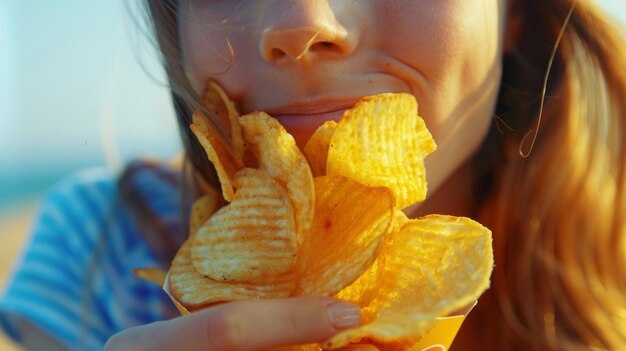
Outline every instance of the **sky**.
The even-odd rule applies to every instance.
[[[124,162],[137,156],[148,155],[166,159],[173,157],[180,151],[176,125],[163,74],[151,45],[141,35],[136,26],[136,20],[125,6],[137,0],[42,0],[36,1],[0,0],[0,209],[15,198],[37,192],[74,170],[107,165],[117,167]]]
[[[67,174],[82,168],[107,166],[118,168],[125,162],[138,156],[147,155],[169,160],[181,151],[177,131],[163,73],[153,49],[138,30],[136,13],[127,9],[139,0],[0,0],[0,211],[14,200],[37,194]],[[610,13],[626,23],[626,0],[600,0],[600,4],[608,9]]]

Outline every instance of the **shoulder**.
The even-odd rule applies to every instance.
[[[97,238],[114,207],[116,177],[113,172],[103,169],[88,169],[70,175],[52,187],[43,197],[40,203],[38,211],[31,225],[30,236],[24,256],[22,261],[28,262],[37,257],[51,257],[83,252],[85,260],[96,246]]]
[[[120,196],[130,192],[140,200],[153,205],[159,214],[163,214],[173,208],[162,205],[179,206],[178,197],[178,182],[179,174],[176,170],[159,164],[140,162],[133,162],[121,174],[104,168],[87,169],[75,173],[67,177],[49,190],[43,199],[41,207],[41,214],[53,215],[55,213],[62,213],[78,215],[81,219],[88,219],[111,210],[112,204],[121,201]]]
[[[160,217],[166,217],[173,212],[180,213],[179,180],[180,176],[178,171],[170,167],[164,166],[158,163],[143,161],[138,161],[128,165],[119,177],[118,186],[118,193],[121,197],[122,202],[129,205],[140,205],[134,207],[140,207],[145,206],[155,214]]]
[[[162,218],[179,218],[180,206],[178,191],[178,173],[172,169],[161,165],[136,162],[131,164],[121,173],[102,168],[85,170],[72,174],[57,184],[44,196],[36,223],[35,231],[53,226],[57,231],[63,229],[65,233],[72,232],[93,237],[112,231],[130,232],[137,229],[131,219],[132,202],[140,202],[153,210],[155,216]],[[69,235],[63,235],[65,240]]]
[[[45,195],[41,203],[37,221],[37,227],[46,227],[53,226],[57,228],[62,227],[73,230],[83,230],[87,227],[91,227],[96,222],[105,222],[105,213],[111,209],[116,196],[116,176],[111,172],[104,169],[90,169],[73,174],[51,188]]]
[[[57,184],[45,195],[31,229],[30,237],[22,257],[15,265],[13,276],[0,299],[0,326],[14,338],[19,340],[19,328],[9,322],[8,316],[18,316],[66,345],[80,345],[80,335],[86,333],[88,349],[98,349],[112,333],[130,326],[158,320],[173,313],[167,297],[159,286],[151,286],[133,276],[131,272],[133,268],[156,266],[157,261],[142,232],[133,221],[127,209],[120,205],[121,174],[104,169],[90,169],[75,173]],[[154,167],[134,174],[130,180],[137,183],[133,187],[147,203],[154,204],[159,216],[179,218],[177,186],[169,177],[177,178],[176,172],[163,167]]]
[[[168,233],[156,233],[163,236],[170,235],[177,236],[180,232],[181,222],[180,197],[178,193],[178,173],[171,168],[156,163],[136,162],[131,164],[120,173],[105,169],[90,169],[78,172],[68,177],[52,188],[44,198],[33,231],[33,243],[50,240],[65,249],[78,263],[85,264],[96,254],[107,254],[107,260],[118,260],[123,263],[118,267],[119,273],[138,266],[156,265],[154,248],[150,246],[150,237],[154,235],[152,229],[142,226],[142,219],[149,218],[149,222],[158,222]]]

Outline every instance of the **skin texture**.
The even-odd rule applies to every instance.
[[[400,0],[388,1],[366,0],[305,0],[257,1],[184,0],[181,5],[182,17],[179,27],[187,73],[198,92],[203,90],[207,79],[216,80],[237,103],[242,114],[262,109],[277,118],[295,137],[299,145],[303,145],[315,129],[325,120],[339,118],[342,111],[364,96],[388,92],[410,92],[417,98],[421,114],[438,145],[438,150],[426,159],[430,194],[449,201],[450,195],[458,196],[458,190],[438,192],[446,181],[451,181],[445,188],[456,189],[464,176],[455,173],[480,145],[490,127],[501,75],[505,0]],[[439,208],[437,199],[431,196],[432,207]]]
[[[190,351],[257,350],[271,347],[305,343],[322,342],[344,328],[346,319],[341,317],[341,311],[355,307],[330,298],[320,297],[306,297],[281,300],[249,301],[229,303],[202,310],[186,316],[129,329],[112,337],[105,347],[105,351],[130,350],[171,350]],[[345,350],[375,350],[375,348],[356,345]],[[339,312],[329,312],[329,307],[339,307]],[[335,317],[335,324],[329,317],[332,313]],[[337,320],[341,326],[337,327]]]
[[[390,92],[410,92],[417,98],[421,114],[438,145],[438,150],[426,159],[430,195],[421,208],[408,209],[410,216],[425,211],[460,215],[468,210],[470,184],[467,161],[481,143],[490,127],[501,75],[505,0],[263,0],[182,0],[179,6],[179,30],[186,72],[198,93],[202,92],[208,79],[216,80],[237,104],[241,114],[262,110],[277,118],[302,146],[317,127],[327,120],[340,118],[342,112],[364,96]],[[325,309],[329,302],[328,298],[299,298],[273,301],[231,303],[208,309],[177,319],[131,329],[114,336],[105,349],[155,349],[204,350],[231,349],[252,350],[277,345],[322,341],[340,330],[329,326]],[[372,350],[371,346],[356,346],[350,349]]]

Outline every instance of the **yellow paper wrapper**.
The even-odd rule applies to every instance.
[[[452,343],[466,317],[476,305],[476,303],[461,312],[464,314],[439,318],[437,323],[429,333],[416,344],[409,348],[409,351],[447,351]]]
[[[190,313],[187,309],[178,302],[173,296],[169,288],[169,272],[166,276],[165,281],[162,288],[167,294],[170,298],[175,306],[178,310],[181,315],[186,315]]]

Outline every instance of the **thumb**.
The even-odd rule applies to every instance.
[[[360,311],[357,306],[326,297],[304,297],[287,299],[235,302],[220,305],[168,321],[161,322],[130,329],[114,336],[107,345],[106,350],[173,350],[190,351],[201,350],[205,351],[220,350],[256,350],[271,347],[320,342],[324,341],[343,329],[356,326],[360,323]]]

